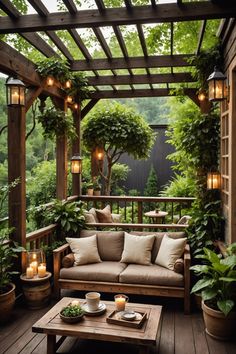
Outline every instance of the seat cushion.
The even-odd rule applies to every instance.
[[[97,238],[98,251],[102,261],[120,261],[123,250],[124,244],[124,232],[122,231],[102,231],[86,230],[82,230],[80,234],[80,238],[87,237],[88,237],[94,234],[95,231]]]
[[[141,284],[145,285],[178,286],[184,286],[184,279],[182,274],[175,273],[175,272],[157,265],[151,265],[147,266],[143,265],[131,264],[124,269],[120,275],[119,280],[122,283]]]
[[[77,266],[69,268],[62,268],[60,271],[60,278],[78,280],[93,281],[114,282],[118,282],[120,273],[126,268],[126,264],[118,262],[109,262],[103,261],[105,262],[100,263],[84,265]]]

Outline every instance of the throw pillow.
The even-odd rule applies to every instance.
[[[98,223],[98,217],[97,219],[96,209],[95,208],[91,208],[88,212],[93,215],[94,218],[96,223]]]
[[[165,234],[162,240],[159,251],[156,258],[155,263],[156,264],[162,266],[171,270],[174,270],[174,264],[176,260],[182,256],[186,243],[187,239],[186,238],[174,239],[170,238],[169,236]]]
[[[174,272],[181,274],[184,274],[184,262],[183,258],[179,258],[175,261],[174,266]]]
[[[68,254],[62,258],[62,267],[67,268],[69,268],[73,266],[75,260],[74,255],[73,253],[70,253]]]
[[[125,232],[124,247],[124,248],[120,262],[127,263],[132,263],[146,265],[150,265],[151,263],[151,251],[153,246],[154,240],[154,235],[142,236],[136,236],[129,234]]]
[[[91,214],[89,211],[84,211],[85,222],[86,224],[91,223],[95,223],[97,222],[92,212]]]
[[[97,243],[97,239],[96,235],[95,235],[85,238],[66,238],[66,240],[69,244],[72,251],[74,255],[75,260],[74,262],[74,266],[85,264],[96,263],[101,262],[101,260],[98,252]]]
[[[96,213],[98,221],[98,222],[103,223],[111,223],[113,222],[112,218],[110,205],[108,205],[103,209],[102,210],[96,209]]]
[[[111,214],[113,222],[116,223],[121,223],[121,221],[122,215],[120,214],[113,213]]]

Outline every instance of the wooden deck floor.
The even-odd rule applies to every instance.
[[[236,353],[236,340],[229,342],[225,342],[217,341],[205,334],[203,321],[201,312],[194,311],[191,315],[187,316],[183,315],[183,306],[182,301],[171,299],[157,299],[147,297],[143,298],[139,297],[132,298],[132,301],[140,302],[144,301],[150,303],[163,305],[163,317],[156,349],[149,354],[232,354]],[[32,333],[31,326],[53,305],[53,301],[49,307],[39,310],[28,310],[23,306],[17,306],[11,319],[8,324],[0,328],[0,354],[31,354],[46,354],[46,339],[45,335]],[[90,354],[138,354],[136,346],[122,344],[84,340],[79,340],[69,336],[64,342],[62,346],[58,349],[57,353]],[[76,296],[76,293],[67,293],[63,295]],[[108,295],[106,299],[109,300],[113,298]]]

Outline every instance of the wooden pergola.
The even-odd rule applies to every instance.
[[[225,45],[230,42],[231,34],[235,32],[235,19],[231,16],[236,13],[236,2],[217,0],[187,2],[179,0],[168,3],[159,3],[155,0],[149,0],[145,6],[134,6],[132,0],[123,0],[121,8],[107,8],[104,0],[94,0],[94,7],[90,9],[78,9],[73,0],[62,0],[68,11],[51,13],[41,0],[26,0],[37,13],[22,15],[9,0],[1,0],[0,9],[4,11],[5,15],[0,17],[0,35],[13,33],[19,35],[46,57],[66,57],[72,71],[85,71],[90,85],[93,89],[88,104],[80,111],[73,111],[75,126],[80,133],[80,121],[100,99],[113,98],[158,97],[171,95],[174,86],[183,85],[184,94],[190,97],[196,104],[200,106],[194,81],[190,73],[190,65],[187,59],[192,55],[200,52],[207,28],[207,22],[213,19],[222,19],[221,23],[217,34]],[[25,115],[37,97],[44,98],[50,96],[56,106],[66,110],[65,94],[58,86],[48,87],[44,81],[35,70],[36,65],[4,41],[0,40],[1,57],[0,62],[0,71],[11,76],[17,75],[27,86],[27,96],[25,108],[8,107],[8,119],[9,181],[13,181],[17,177],[21,176],[21,182],[10,195],[9,206],[9,215],[10,225],[16,228],[15,237],[21,244],[25,243]],[[145,36],[144,26],[148,24],[168,23],[170,30],[169,55],[149,55],[149,51]],[[196,47],[192,49],[192,53],[175,53],[174,47],[175,33],[175,23],[187,21],[201,21],[200,31],[196,35],[198,39]],[[67,168],[67,150],[66,137],[57,139],[57,197],[62,199],[66,197],[67,181],[66,172]],[[124,26],[135,26],[142,51],[142,55],[135,57],[129,56],[127,44],[122,33],[122,28]],[[97,41],[104,52],[104,58],[94,58],[77,30],[78,29],[92,29]],[[113,31],[119,45],[122,57],[114,57],[102,30],[104,26]],[[57,33],[58,29],[67,31],[83,59],[75,59]],[[79,176],[73,176],[73,194],[79,194]],[[80,151],[80,139],[73,143],[72,154]],[[165,73],[153,73],[153,69],[165,69]],[[209,109],[209,105],[204,105],[200,108],[204,111]],[[126,74],[119,74],[119,69],[126,70]],[[143,69],[143,74],[137,73],[136,69]],[[48,43],[49,38],[53,46]],[[231,49],[230,55],[231,58],[233,54]],[[43,36],[38,33],[43,31]]]

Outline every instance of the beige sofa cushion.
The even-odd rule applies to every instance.
[[[170,270],[157,265],[152,265],[148,266],[133,264],[129,264],[125,270],[121,272],[119,279],[121,283],[150,285],[169,286],[184,286],[184,280],[183,275],[174,272]]]
[[[153,245],[151,261],[154,263],[160,247],[162,240],[163,236],[166,234],[170,237],[174,239],[182,238],[186,237],[186,234],[183,232],[149,232],[133,231],[129,233],[133,235],[142,235],[140,236],[147,235],[155,235],[155,240]]]
[[[101,260],[104,261],[120,261],[123,250],[124,244],[124,232],[122,231],[102,231],[86,230],[82,230],[80,234],[81,238],[90,236],[94,234],[96,231],[97,239],[98,250]]]
[[[74,267],[68,268],[62,268],[60,271],[60,278],[67,279],[80,280],[89,281],[118,282],[120,273],[127,267],[124,263],[116,262],[109,262],[103,261],[105,262],[94,264],[82,265]]]
[[[160,248],[155,261],[155,264],[165,267],[171,270],[174,270],[174,265],[176,260],[182,256],[186,244],[187,238],[173,239],[168,236],[169,235],[164,235],[164,236],[161,243]]]
[[[151,252],[154,240],[154,235],[144,236],[137,236],[129,234],[125,232],[124,247],[124,248],[120,262],[140,264],[147,265],[151,264]]]
[[[95,218],[93,213],[88,212],[90,211],[85,211],[83,212],[85,219],[85,223],[87,224],[91,223],[95,223],[97,222]]]
[[[98,236],[94,235],[85,239],[79,238],[66,238],[66,240],[69,244],[72,251],[74,255],[75,260],[74,262],[74,266],[85,264],[102,262],[101,261],[98,251],[97,244],[97,237]]]

